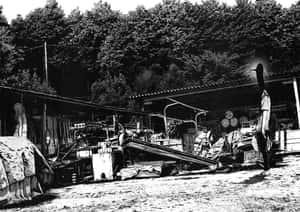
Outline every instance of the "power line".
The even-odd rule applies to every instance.
[[[27,49],[22,49],[23,52],[26,52],[31,51],[36,49],[43,48],[43,45],[39,45],[34,47],[28,48],[24,47]]]
[[[79,45],[69,44],[65,45],[65,44],[63,45],[59,44],[61,45],[55,44],[47,44],[48,47],[55,47],[59,48],[66,47],[70,47],[80,49],[87,49],[100,50],[100,47],[85,46]],[[41,49],[45,47],[42,45],[37,45],[39,46],[29,47],[31,48],[26,47],[26,50],[22,49],[24,53],[25,52],[32,51],[36,49]]]

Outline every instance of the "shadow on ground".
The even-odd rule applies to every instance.
[[[266,176],[265,174],[261,173],[262,174],[255,175],[251,177],[250,178],[243,181],[237,184],[244,184],[249,185],[254,184],[260,182],[264,180]]]
[[[54,194],[45,194],[34,197],[32,200],[28,200],[20,203],[12,204],[1,207],[0,208],[0,209],[4,209],[21,208],[33,206],[47,201],[49,201],[58,198],[58,196]]]

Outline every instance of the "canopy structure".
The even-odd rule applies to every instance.
[[[258,108],[260,99],[260,95],[257,83],[255,79],[247,78],[242,79],[222,82],[210,83],[203,85],[198,85],[175,89],[165,90],[156,92],[139,94],[131,97],[135,101],[139,102],[144,111],[163,114],[166,106],[175,102],[179,102],[182,104],[168,108],[168,116],[182,119],[191,118],[199,108],[204,112],[209,111],[214,112],[226,109],[245,108]],[[293,71],[291,72],[286,72],[271,74],[265,77],[265,83],[272,100],[272,105],[274,108],[278,108],[288,103],[295,104],[295,99],[297,99],[296,91],[298,91],[297,83],[300,77],[300,71]],[[189,109],[181,107],[183,105],[188,105]],[[191,110],[195,112],[191,115]],[[190,109],[192,108],[196,109],[194,111]]]

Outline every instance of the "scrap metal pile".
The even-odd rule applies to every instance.
[[[104,122],[90,122],[86,123],[82,123],[76,124],[70,129],[70,132],[73,136],[73,143],[66,145],[60,145],[59,151],[55,157],[48,159],[51,165],[55,172],[55,186],[61,186],[83,182],[87,182],[93,178],[92,161],[92,154],[96,152],[100,147],[100,143],[103,142],[111,136],[111,131],[108,127]]]
[[[167,138],[164,133],[159,133],[155,134],[153,130],[147,129],[125,129],[122,125],[117,132],[114,127],[106,125],[101,122],[84,124],[71,129],[76,136],[76,142],[67,148],[61,150],[59,156],[51,163],[56,173],[56,177],[57,185],[63,185],[74,183],[102,180],[124,179],[146,177],[155,177],[169,175],[173,175],[181,170],[200,169],[213,169],[235,163],[249,163],[257,160],[257,153],[253,149],[253,141],[255,141],[255,125],[248,123],[227,133],[223,133],[222,136],[214,140],[211,132],[206,128],[196,131],[188,147],[183,138]],[[101,169],[96,167],[106,167],[109,162],[110,171],[106,173]],[[174,134],[179,134],[174,131]]]

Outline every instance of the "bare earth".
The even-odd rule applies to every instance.
[[[17,206],[6,211],[107,211],[212,211],[221,212],[226,211],[230,212],[251,211],[300,211],[300,157],[290,156],[285,158],[281,166],[268,171],[258,170],[247,170],[228,173],[208,174],[159,178],[151,179],[144,179],[112,182],[108,183],[85,184],[50,190],[49,192],[56,197],[33,204],[28,204],[22,208]]]

